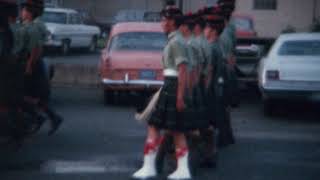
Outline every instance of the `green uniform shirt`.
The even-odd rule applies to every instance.
[[[209,46],[208,42],[204,36],[203,34],[195,38],[195,40],[199,48],[200,56],[201,60],[200,61],[201,65],[203,65],[205,67],[208,62],[208,61],[210,58],[210,53],[207,53],[211,51],[207,50]],[[202,74],[206,74],[205,70],[204,68]]]
[[[43,44],[41,43],[42,41],[41,34],[39,30],[39,29],[35,23],[31,22],[29,23],[23,23],[23,27],[26,32],[27,38],[26,44],[26,48],[28,53],[32,53],[30,52],[35,48],[41,48]]]
[[[200,55],[199,48],[198,49],[197,44],[194,37],[192,36],[187,40],[186,41],[188,55],[189,65],[189,70],[191,71],[200,64],[199,59],[200,59]]]
[[[164,69],[170,69],[178,71],[178,66],[183,63],[188,63],[188,58],[185,45],[183,41],[183,38],[180,32],[176,31],[171,33],[170,33],[168,37],[168,42],[164,50],[163,56],[163,60],[162,61]]]
[[[27,34],[26,30],[21,24],[17,23],[10,25],[13,34],[14,40],[14,46],[12,52],[14,55],[22,57],[25,56],[26,50],[26,45],[28,41],[27,38]]]
[[[39,29],[37,31],[41,32],[40,33],[40,44],[44,45],[48,38],[49,32],[46,26],[41,20],[40,18],[36,18],[33,22],[33,26],[34,24],[35,28]]]

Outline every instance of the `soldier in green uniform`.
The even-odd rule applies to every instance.
[[[59,127],[63,121],[61,117],[56,113],[53,110],[49,105],[49,100],[50,88],[48,82],[48,77],[46,74],[42,57],[43,49],[44,42],[46,41],[46,35],[47,31],[43,23],[38,19],[42,14],[44,6],[43,0],[29,0],[26,2],[22,3],[22,9],[21,14],[23,23],[23,27],[27,34],[27,39],[26,46],[28,57],[26,61],[26,95],[37,100],[38,100],[37,105],[49,118],[51,123],[51,130],[49,131],[49,135],[52,135]]]

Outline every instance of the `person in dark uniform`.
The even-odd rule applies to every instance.
[[[228,96],[229,102],[231,107],[236,107],[238,106],[240,102],[239,87],[239,83],[237,77],[237,72],[236,59],[235,55],[237,39],[236,38],[236,29],[235,24],[231,21],[231,17],[233,12],[235,8],[235,0],[218,0],[218,4],[222,11],[221,10],[221,14],[225,19],[225,23],[226,27],[221,36],[220,35],[221,44],[223,48],[223,55],[228,64]]]
[[[218,3],[219,11],[216,13],[223,17],[224,17],[225,25],[226,27],[222,33],[219,38],[219,43],[223,53],[223,58],[226,65],[224,73],[224,88],[223,95],[221,101],[225,107],[220,108],[219,112],[224,112],[223,121],[219,121],[220,132],[219,137],[218,143],[220,147],[225,147],[231,144],[234,144],[235,142],[231,121],[231,107],[236,105],[239,98],[238,89],[238,84],[237,77],[235,73],[235,58],[234,54],[236,43],[235,45],[236,40],[235,33],[235,26],[231,23],[229,21],[235,8],[235,0],[220,0]]]
[[[15,41],[14,34],[11,29],[9,19],[10,15],[14,13],[13,10],[17,8],[17,3],[13,0],[2,0],[0,3],[0,62],[0,106],[1,118],[0,116],[1,123],[6,123],[10,134],[15,142],[20,143],[23,139],[23,130],[25,126],[24,120],[22,115],[20,112],[20,106],[23,100],[23,87],[21,82],[23,81],[23,73],[22,69],[13,53],[15,45]]]
[[[223,71],[224,73],[224,65],[222,55],[222,50],[219,45],[219,37],[222,32],[224,28],[224,23],[223,18],[216,13],[218,7],[211,7],[203,10],[203,16],[206,22],[204,33],[208,43],[205,50],[207,61],[204,72],[205,76],[204,80],[207,103],[207,115],[210,120],[210,128],[201,130],[201,136],[205,144],[204,149],[203,158],[201,164],[202,167],[216,167],[217,149],[217,141],[216,137],[220,131],[219,125],[220,125],[219,121],[221,121],[221,110],[218,110],[218,107],[224,107],[219,100],[222,95],[223,88],[224,84]]]
[[[155,111],[148,123],[148,133],[144,151],[144,162],[142,168],[133,174],[133,178],[138,179],[154,178],[157,174],[156,169],[156,158],[159,147],[162,142],[160,131],[163,130],[169,131],[173,135],[176,153],[177,163],[177,168],[173,173],[168,176],[168,179],[191,179],[191,175],[188,162],[189,154],[189,150],[186,139],[185,134],[196,128],[194,122],[186,121],[185,118],[185,103],[184,99],[185,93],[187,72],[188,60],[187,53],[184,46],[182,36],[178,29],[180,25],[180,20],[182,16],[182,12],[178,8],[170,6],[162,11],[162,26],[169,39],[164,51],[163,58],[163,64],[165,80],[159,98]]]
[[[48,78],[45,71],[43,59],[42,60],[43,45],[45,41],[46,27],[39,21],[38,17],[42,15],[44,6],[43,0],[28,0],[21,4],[22,8],[21,15],[23,23],[23,27],[27,33],[27,46],[28,57],[26,63],[26,96],[30,97],[30,102],[35,102],[40,109],[49,117],[51,124],[51,129],[48,134],[50,135],[54,134],[61,124],[63,120],[61,116],[56,113],[49,105],[50,87],[48,83]]]

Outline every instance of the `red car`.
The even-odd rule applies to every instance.
[[[250,38],[255,37],[257,36],[257,32],[255,30],[254,24],[254,20],[252,16],[243,14],[235,14],[237,13],[233,14],[232,19],[236,26],[237,32],[237,38]]]
[[[156,90],[163,85],[163,78],[161,61],[162,59],[162,52],[165,46],[167,39],[159,23],[135,22],[128,23],[121,23],[117,24],[112,28],[109,39],[107,43],[107,47],[102,51],[101,60],[99,67],[100,71],[101,81],[104,89],[105,102],[112,102],[116,92],[129,92],[134,91],[139,92],[145,92],[145,90]]]

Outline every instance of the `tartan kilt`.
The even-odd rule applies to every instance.
[[[208,127],[200,117],[196,117],[198,113],[191,100],[185,100],[186,107],[184,111],[178,113],[176,106],[177,101],[177,97],[178,79],[175,77],[166,77],[160,94],[159,99],[154,112],[148,122],[148,124],[156,127],[160,129],[164,129],[173,131],[184,132],[189,132],[187,131],[203,128],[204,126]]]

